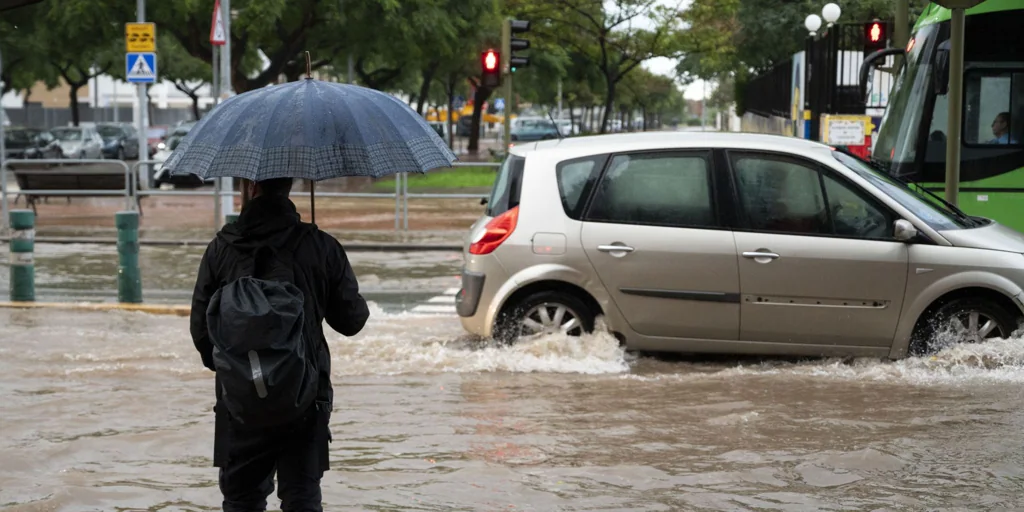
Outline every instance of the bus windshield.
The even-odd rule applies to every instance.
[[[913,46],[906,58],[906,64],[893,86],[893,94],[881,122],[878,138],[873,153],[875,160],[888,164],[895,175],[902,175],[901,166],[913,167],[916,157],[916,147],[926,98],[932,87],[931,75],[932,65],[931,58],[938,40],[939,25],[934,24],[921,28],[913,37]]]

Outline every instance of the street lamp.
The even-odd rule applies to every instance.
[[[835,3],[828,3],[823,7],[822,12],[822,17],[827,23],[827,27],[832,27],[839,18],[841,14],[841,10],[839,6]]]
[[[806,18],[804,23],[805,27],[810,33],[811,36],[814,37],[817,31],[822,25],[822,18],[815,14],[809,14]]]

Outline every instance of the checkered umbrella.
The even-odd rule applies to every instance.
[[[201,178],[230,177],[258,180],[288,177],[315,181],[348,176],[378,177],[401,172],[422,172],[451,165],[456,158],[444,142],[423,118],[402,101],[389,94],[363,87],[304,78],[298,81],[256,89],[227,99],[202,118],[182,140],[163,166],[173,174],[195,174]]]

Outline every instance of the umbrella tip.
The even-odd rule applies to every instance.
[[[306,78],[312,78],[311,75],[311,62],[310,53],[309,51],[305,51],[306,69]]]

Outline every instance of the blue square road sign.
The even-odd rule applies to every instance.
[[[131,83],[155,83],[157,78],[157,64],[156,53],[150,52],[142,53],[126,53],[126,80]]]

